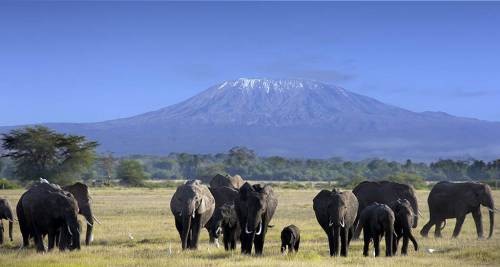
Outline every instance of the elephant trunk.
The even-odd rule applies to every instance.
[[[494,208],[493,206],[491,211],[490,209],[489,212],[490,225],[488,238],[491,238],[493,233],[494,223]]]
[[[13,241],[13,222],[11,219],[9,222],[9,235],[10,241]]]
[[[85,243],[88,247],[93,240],[93,235],[94,217],[92,211],[90,207],[86,207],[81,210],[80,211],[80,212],[85,218],[87,225],[86,236]]]
[[[189,213],[186,209],[186,212],[183,212],[182,217],[182,228],[181,237],[182,249],[184,250],[188,248],[190,241],[189,242],[190,238],[189,239],[190,234],[191,222],[192,218],[191,213]]]

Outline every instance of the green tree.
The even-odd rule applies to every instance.
[[[117,168],[117,178],[124,184],[132,186],[140,186],[144,185],[144,181],[146,178],[143,167],[139,161],[133,160],[121,160]]]
[[[74,135],[69,135],[58,133],[44,126],[36,126],[13,130],[10,133],[2,135],[2,146],[6,152],[2,157],[9,157],[13,160],[16,167],[15,175],[21,180],[26,181],[39,179],[41,177],[55,183],[64,184],[71,182],[79,176],[92,165],[95,157],[95,149],[98,145],[98,142],[87,141],[85,137]]]

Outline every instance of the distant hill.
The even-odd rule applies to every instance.
[[[44,125],[59,131],[84,135],[100,142],[102,151],[112,151],[118,154],[166,154],[170,152],[209,153],[224,152],[235,146],[247,146],[262,155],[279,155],[291,157],[303,157],[324,158],[336,156],[352,159],[379,157],[398,160],[409,159],[428,161],[440,158],[471,157],[489,159],[500,157],[500,123],[453,116],[442,112],[414,112],[380,102],[372,98],[350,92],[342,88],[314,81],[293,79],[242,79],[218,84],[183,102],[158,110],[127,118],[94,123],[48,123]],[[1,133],[20,126],[0,127]]]

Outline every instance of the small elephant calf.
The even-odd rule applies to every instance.
[[[288,247],[288,251],[291,252],[298,252],[299,248],[300,240],[300,231],[298,227],[294,225],[289,225],[282,230],[281,235],[281,239],[282,243],[281,248],[282,255],[286,253],[287,245]]]
[[[364,209],[361,213],[359,222],[364,234],[364,240],[363,255],[368,257],[368,252],[370,241],[373,241],[374,244],[375,256],[378,257],[380,253],[380,245],[381,237],[385,235],[386,247],[386,256],[393,256],[393,247],[394,225],[395,218],[394,213],[389,206],[375,202]]]
[[[418,244],[412,233],[411,228],[413,224],[414,220],[416,216],[413,210],[409,201],[405,199],[397,199],[399,200],[390,203],[389,205],[393,211],[395,216],[394,228],[395,234],[393,238],[393,254],[395,255],[397,251],[399,240],[403,237],[403,244],[401,250],[401,255],[407,255],[408,251],[408,244],[410,239],[412,243],[416,252],[418,249]]]

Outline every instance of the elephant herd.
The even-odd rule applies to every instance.
[[[235,250],[239,241],[242,254],[251,254],[253,248],[256,255],[262,255],[268,229],[272,227],[270,223],[278,206],[278,199],[270,185],[252,184],[245,182],[240,176],[216,175],[207,186],[198,180],[190,180],[177,188],[170,201],[170,208],[175,220],[175,226],[179,234],[182,249],[197,249],[200,235],[203,228],[207,229],[210,242],[218,246],[222,236],[225,250]],[[407,255],[410,242],[417,251],[418,243],[411,230],[417,227],[420,214],[416,193],[412,187],[404,184],[386,181],[376,182],[366,181],[357,185],[352,191],[322,190],[313,198],[313,208],[317,221],[327,236],[330,256],[347,256],[350,242],[363,232],[363,255],[368,256],[369,246],[373,243],[375,257],[380,255],[380,242],[385,241],[385,256],[392,256],[396,254],[402,238],[401,255]],[[88,246],[93,240],[92,230],[95,222],[100,223],[92,213],[91,200],[87,185],[80,183],[63,187],[58,186],[41,179],[39,183],[32,185],[21,197],[16,206],[16,211],[23,240],[23,247],[29,246],[29,240],[33,240],[38,252],[45,252],[44,237],[48,236],[48,250],[58,246],[60,250],[80,249],[80,227],[77,217],[78,213],[82,215],[87,225],[85,242]],[[430,218],[420,232],[423,237],[427,236],[431,227],[435,226],[435,236],[440,238],[447,219],[456,218],[456,223],[452,237],[458,237],[466,215],[472,213],[479,239],[483,237],[480,205],[485,206],[489,211],[490,224],[488,238],[493,235],[495,206],[490,186],[481,183],[471,182],[456,183],[439,182],[431,190],[428,199]],[[300,244],[300,229],[294,225],[289,225],[281,231],[281,253],[297,252]],[[9,221],[9,237],[12,241],[12,227],[15,220],[11,206],[7,200],[0,198],[0,244],[4,242],[3,234],[4,230],[2,219]]]
[[[16,209],[17,217],[23,241],[23,247],[29,246],[30,240],[33,240],[38,252],[45,252],[46,248],[44,244],[45,236],[48,240],[48,250],[53,249],[56,245],[61,250],[67,250],[80,249],[80,225],[77,216],[80,213],[88,226],[87,229],[85,242],[88,246],[92,241],[93,223],[97,220],[92,212],[90,194],[89,196],[88,188],[85,184],[79,183],[63,187],[50,183],[46,180],[41,178],[40,181],[34,184],[22,195],[17,204]],[[3,242],[3,226],[1,219],[7,219],[9,222],[9,237],[12,242],[12,224],[14,220],[12,209],[9,202],[5,199],[0,198],[0,244]]]

